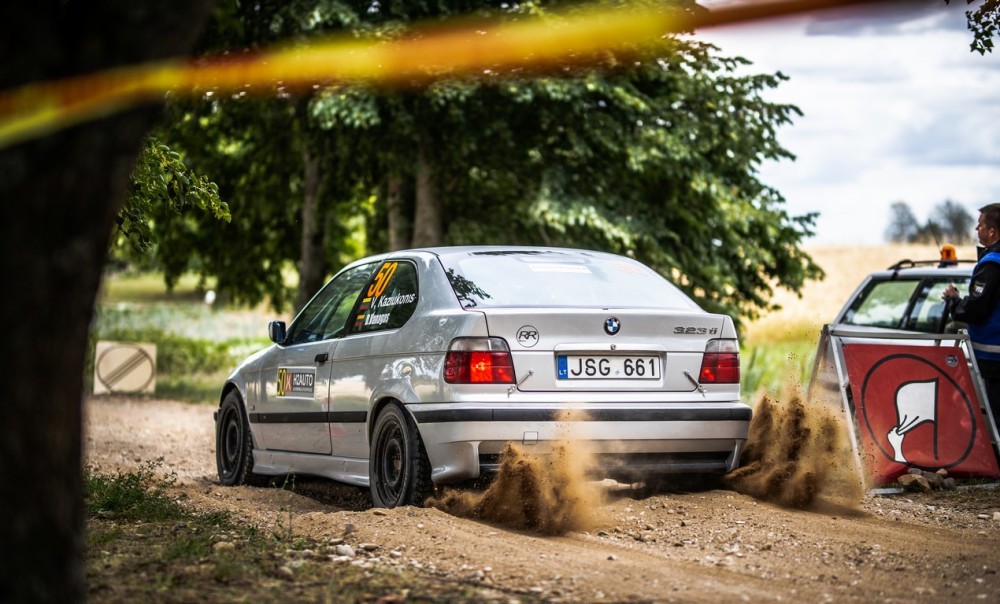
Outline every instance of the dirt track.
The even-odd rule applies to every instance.
[[[455,517],[436,509],[405,508],[374,510],[364,491],[321,480],[295,479],[294,490],[219,486],[215,477],[213,408],[166,401],[93,398],[85,402],[87,464],[101,472],[128,469],[163,456],[163,469],[176,473],[180,491],[193,508],[204,510],[230,509],[251,523],[333,541],[345,540],[367,564],[404,565],[497,588],[505,597],[528,592],[558,601],[628,601],[691,602],[750,601],[825,602],[1000,601],[997,551],[1000,544],[1000,491],[981,489],[863,498],[859,504],[816,511],[790,510],[728,490],[642,492],[620,484],[602,483],[603,503],[595,508],[589,528],[553,537]]]

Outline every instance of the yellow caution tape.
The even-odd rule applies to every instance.
[[[195,95],[207,92],[268,91],[360,82],[383,86],[416,86],[443,78],[472,75],[516,73],[543,73],[571,64],[595,64],[606,53],[634,56],[655,53],[667,34],[811,11],[886,0],[781,0],[769,2],[751,1],[693,14],[649,4],[612,10],[605,6],[594,6],[560,14],[490,22],[453,21],[449,27],[415,27],[404,38],[360,40],[343,35],[299,45],[277,47],[259,52],[211,57],[190,61],[170,61],[127,67],[57,81],[36,83],[0,93],[0,148],[149,102],[162,101],[166,93]]]

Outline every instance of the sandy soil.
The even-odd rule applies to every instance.
[[[327,481],[297,477],[287,489],[219,486],[215,473],[213,408],[167,401],[93,398],[86,401],[86,454],[89,467],[105,472],[133,468],[162,456],[164,469],[177,474],[179,495],[197,510],[231,510],[256,525],[349,545],[363,564],[403,565],[492,587],[507,598],[528,592],[555,601],[755,602],[760,601],[809,602],[948,602],[1000,601],[997,549],[1000,544],[1000,491],[980,488],[874,497],[857,493],[839,479],[817,478],[813,462],[807,471],[784,458],[781,472],[744,467],[743,477],[764,475],[770,485],[793,482],[796,476],[807,475],[793,496],[772,497],[758,486],[740,489],[756,496],[722,488],[682,489],[668,484],[655,490],[609,482],[591,483],[587,488],[598,492],[598,500],[586,499],[586,513],[554,533],[514,527],[526,524],[461,518],[436,508],[373,509],[365,491]],[[783,507],[763,499],[801,505],[803,483],[820,495],[806,510]],[[464,509],[483,508],[482,495],[451,495],[451,500],[472,497]],[[796,448],[797,455],[821,455],[824,444]],[[510,503],[511,496],[495,492],[486,499]],[[754,461],[766,461],[770,453],[757,453]]]

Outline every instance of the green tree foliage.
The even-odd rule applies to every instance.
[[[282,304],[281,269],[296,261],[302,269],[309,189],[316,191],[318,234],[331,269],[359,253],[415,245],[486,243],[569,245],[631,254],[674,279],[708,309],[748,317],[768,307],[774,285],[795,289],[822,272],[798,246],[812,231],[815,215],[789,216],[779,193],[758,180],[760,162],[792,157],[776,140],[776,130],[799,113],[796,107],[768,102],[763,96],[784,79],[779,75],[741,75],[749,62],[719,56],[718,48],[687,38],[671,37],[659,56],[638,61],[608,54],[597,67],[565,67],[558,78],[486,73],[479,77],[440,81],[426,88],[391,92],[359,86],[343,86],[264,97],[204,98],[196,103],[174,104],[162,135],[198,169],[220,183],[220,193],[232,209],[233,221],[227,225],[204,221],[181,236],[161,235],[161,248],[176,245],[165,263],[171,272],[192,268],[218,276],[220,287],[251,303],[270,293]],[[223,5],[208,36],[213,49],[233,52],[282,39],[303,40],[318,32],[348,29],[355,36],[393,37],[405,34],[410,22],[471,14],[502,14],[512,19],[541,14],[557,20],[548,1],[514,5],[498,2],[336,2],[301,0]],[[309,187],[309,161],[319,162],[317,180]],[[678,2],[678,10],[693,10],[693,2]]]
[[[970,45],[970,49],[983,55],[993,50],[994,40],[1000,30],[1000,0],[982,0],[977,9],[966,11],[968,27],[973,35],[973,40]],[[965,0],[968,5],[974,4],[978,0]],[[945,0],[947,4],[952,0]]]
[[[115,232],[113,238],[113,253],[126,257],[144,253],[157,242],[150,222],[153,217],[168,212],[180,214],[192,209],[218,220],[230,221],[231,217],[227,204],[220,199],[217,185],[203,176],[193,173],[183,162],[180,155],[151,136],[147,138],[131,175],[131,185],[115,223]]]

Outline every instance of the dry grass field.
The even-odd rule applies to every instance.
[[[805,247],[807,251],[826,273],[824,280],[807,283],[800,297],[785,290],[776,290],[774,301],[783,308],[771,312],[748,324],[743,335],[746,342],[754,344],[816,340],[824,324],[830,322],[865,276],[874,271],[884,269],[903,259],[918,260],[933,260],[940,256],[936,245],[887,244],[875,246],[827,246]],[[973,245],[958,247],[958,256],[962,259],[973,259],[977,256]]]
[[[804,390],[811,376],[813,361],[823,325],[830,322],[868,273],[885,269],[901,260],[934,260],[940,256],[936,245],[896,245],[888,244],[875,246],[822,246],[806,247],[807,251],[827,274],[823,280],[806,283],[800,297],[785,290],[775,291],[774,301],[780,308],[744,325],[741,335],[741,384],[744,401],[754,405],[765,392],[773,396],[792,396],[785,389]],[[975,246],[968,245],[957,248],[959,258],[975,258]]]

